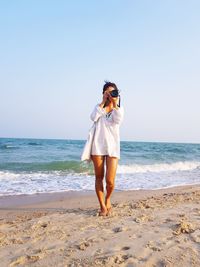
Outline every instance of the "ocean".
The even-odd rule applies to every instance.
[[[0,138],[0,196],[41,193],[68,191],[87,191],[94,190],[95,182],[93,167],[92,162],[89,164],[79,161],[85,142],[84,140],[70,140],[38,139]],[[180,185],[196,184],[200,183],[200,144],[169,143],[149,142],[137,142],[121,141],[121,158],[119,162],[115,183],[115,187],[116,191],[120,191],[137,189],[152,189],[152,190]]]

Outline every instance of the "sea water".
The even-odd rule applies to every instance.
[[[92,162],[88,164],[79,160],[85,143],[85,140],[26,139],[4,138],[0,138],[0,195],[32,194],[46,192],[57,192],[74,190],[75,191],[87,191],[94,190],[95,184],[95,180]],[[156,189],[183,185],[200,183],[200,144],[169,143],[149,142],[137,142],[121,141],[121,158],[120,158],[115,181],[115,189],[119,191],[137,189]]]

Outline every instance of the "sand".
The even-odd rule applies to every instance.
[[[113,212],[110,216],[102,217],[98,216],[99,207],[95,192],[78,193],[74,192],[43,194],[28,196],[0,197],[0,266],[43,266],[93,266],[166,266],[179,266],[183,267],[200,266],[200,184],[159,190],[142,190],[122,192],[114,192],[112,198]]]

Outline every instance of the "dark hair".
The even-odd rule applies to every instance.
[[[108,87],[112,87],[117,90],[118,90],[118,89],[115,83],[109,82],[110,81],[105,81],[105,83],[103,87],[103,95],[104,93],[108,88]]]

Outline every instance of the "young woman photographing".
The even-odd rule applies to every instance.
[[[98,199],[99,200],[100,208],[99,216],[106,216],[110,214],[112,210],[111,199],[111,195],[114,189],[116,172],[118,163],[118,159],[120,159],[120,139],[119,128],[124,116],[124,109],[120,105],[120,100],[119,91],[115,83],[106,82],[103,87],[103,98],[101,103],[96,105],[91,115],[91,119],[95,124],[95,130],[92,138],[91,147],[91,158],[93,162],[95,174],[95,188]],[[104,176],[105,174],[106,186],[106,194],[104,197],[104,189],[103,182]]]

